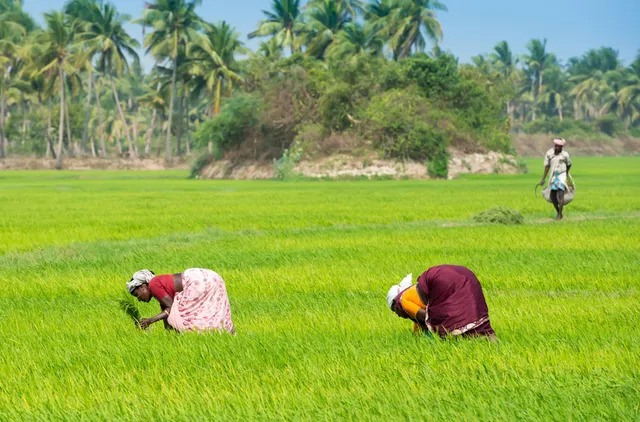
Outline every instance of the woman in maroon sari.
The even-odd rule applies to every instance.
[[[488,308],[479,282],[475,274],[466,267],[450,265],[438,265],[430,268],[418,277],[418,284],[407,287],[408,283],[392,286],[387,295],[388,305],[398,316],[413,320],[420,329],[444,336],[487,336],[491,339],[495,339],[495,333],[489,321]]]

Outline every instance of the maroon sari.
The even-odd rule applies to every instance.
[[[427,304],[428,318],[430,329],[442,336],[449,335],[461,335],[465,336],[484,335],[491,335],[495,334],[490,324],[487,305],[479,282],[475,274],[466,267],[450,265],[438,265],[430,268],[418,277],[418,292],[423,302]]]

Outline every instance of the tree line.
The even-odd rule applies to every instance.
[[[274,0],[249,37],[262,40],[256,51],[249,50],[236,31],[225,22],[208,23],[197,14],[198,0],[156,0],[146,3],[141,17],[124,16],[109,2],[97,0],[69,0],[61,10],[44,14],[44,24],[39,27],[18,0],[0,0],[0,156],[26,154],[52,157],[61,169],[64,156],[163,156],[167,162],[209,146],[209,156],[230,155],[237,158],[272,159],[318,154],[332,150],[380,149],[387,156],[431,160],[434,174],[441,174],[449,146],[510,150],[509,131],[550,132],[580,136],[640,135],[640,54],[629,66],[623,66],[615,49],[604,46],[562,63],[546,48],[546,40],[532,39],[525,54],[518,58],[504,40],[491,52],[474,57],[471,64],[460,64],[453,55],[438,48],[444,32],[437,15],[447,7],[437,0],[310,0],[303,6],[299,0]],[[142,26],[143,46],[125,30],[128,21]],[[140,48],[155,61],[152,70],[143,72],[137,52]]]

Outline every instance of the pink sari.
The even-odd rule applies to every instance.
[[[198,331],[213,330],[226,331],[230,333],[236,333],[231,317],[230,305],[224,282],[220,275],[208,269],[193,268],[185,270],[182,274],[182,280],[183,290],[175,295],[168,320],[169,324],[178,331]]]

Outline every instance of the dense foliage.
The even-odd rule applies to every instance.
[[[412,0],[361,1],[357,0],[275,0],[249,37],[264,39],[257,51],[249,51],[227,22],[207,23],[197,14],[198,0],[156,0],[147,3],[140,17],[124,16],[111,3],[94,0],[69,0],[62,10],[45,14],[44,27],[37,26],[18,1],[2,0],[0,6],[0,158],[12,154],[47,155],[62,166],[63,156],[117,156],[138,157],[163,154],[167,162],[212,144],[217,154],[237,159],[277,159],[292,147],[309,157],[319,154],[374,148],[391,158],[427,160],[435,175],[443,175],[448,148],[510,151],[509,132],[544,133],[592,139],[640,135],[640,57],[625,67],[612,47],[596,48],[563,63],[546,49],[546,40],[532,39],[524,56],[516,58],[507,42],[499,42],[492,52],[475,57],[472,64],[460,64],[454,55],[441,52],[437,46],[444,32],[437,15],[447,9],[440,1]],[[124,29],[128,21],[142,25],[146,34],[141,46]],[[156,63],[147,74],[139,65],[140,46]]]

